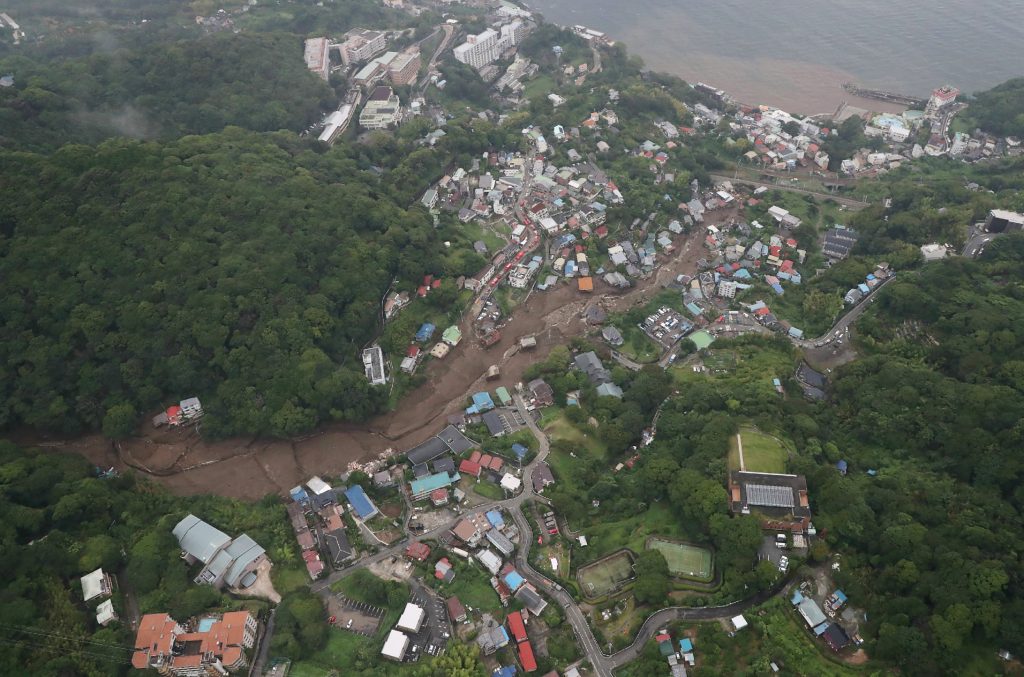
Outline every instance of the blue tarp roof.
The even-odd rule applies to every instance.
[[[680,648],[684,653],[693,651],[693,646],[692,641],[688,638],[684,638],[679,641]]]
[[[496,510],[491,510],[486,513],[486,517],[489,522],[494,528],[499,528],[504,525],[504,521],[500,511]]]
[[[353,509],[362,520],[376,513],[377,509],[364,491],[360,485],[354,485],[345,490],[345,494],[346,498],[351,505]]]
[[[516,571],[510,571],[504,578],[505,582],[513,592],[523,585],[524,581],[523,577]]]
[[[524,458],[528,450],[526,446],[518,443],[514,443],[511,448],[516,455],[520,459]]]
[[[858,285],[858,290],[867,295],[870,291],[869,287],[865,284],[862,283]]]
[[[517,673],[517,668],[513,665],[506,666],[502,666],[494,670],[491,677],[514,677]]]
[[[422,325],[416,334],[416,341],[425,341],[430,339],[434,333],[436,329],[435,325],[429,322]]]
[[[845,603],[847,601],[847,597],[841,590],[837,590],[833,593],[836,597],[836,598]]]
[[[846,472],[848,468],[848,464],[845,460],[841,460],[837,462],[836,466],[839,471]]]
[[[294,502],[303,502],[308,500],[308,494],[301,486],[297,486],[290,491],[290,495]]]

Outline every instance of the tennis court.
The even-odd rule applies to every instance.
[[[700,581],[710,581],[713,577],[713,558],[710,550],[700,547],[656,537],[649,537],[645,545],[646,549],[656,549],[662,553],[667,563],[670,574],[676,577]]]
[[[634,573],[632,567],[632,555],[626,550],[621,550],[591,564],[580,568],[577,574],[577,579],[584,594],[589,597],[599,597],[615,590],[634,578]]]

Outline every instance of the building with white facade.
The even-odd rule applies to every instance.
[[[954,102],[959,93],[958,89],[948,85],[945,85],[934,90],[927,104],[925,111],[926,117],[933,118],[937,116],[942,109]]]
[[[338,45],[343,63],[347,65],[365,62],[384,51],[386,47],[386,32],[366,29],[353,31],[347,34],[345,41]]]
[[[455,59],[477,69],[481,68],[497,60],[500,56],[499,41],[499,32],[489,28],[479,34],[469,36],[464,43],[454,48],[453,52]]]
[[[364,129],[385,129],[400,122],[401,110],[399,98],[390,87],[381,86],[375,89],[360,114],[359,123]]]

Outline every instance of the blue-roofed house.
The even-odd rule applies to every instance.
[[[501,512],[498,510],[491,510],[486,512],[486,518],[493,528],[500,529],[504,527],[504,521]]]
[[[702,312],[699,306],[692,302],[686,303],[686,308],[696,317],[701,316]]]
[[[476,393],[472,396],[473,404],[476,413],[482,413],[494,409],[494,403],[489,393],[485,391]]]
[[[813,632],[816,636],[820,636],[829,628],[829,623],[824,622],[814,628],[813,627]]]
[[[504,581],[511,591],[515,592],[519,587],[523,585],[524,581],[523,577],[518,572],[513,570],[504,576]]]
[[[354,485],[346,489],[344,493],[353,510],[359,518],[364,520],[369,519],[378,514],[379,511],[360,485]]]
[[[862,294],[866,295],[870,292],[870,288],[865,284],[861,283],[862,284],[858,284],[857,288]]]
[[[794,590],[793,594],[790,601],[794,606],[798,605],[802,602],[804,598],[802,594],[799,590]]]
[[[492,674],[492,677],[514,677],[517,673],[517,668],[513,665],[508,665],[506,666],[502,666],[495,669]]]
[[[416,341],[421,342],[426,342],[431,339],[436,329],[434,324],[427,322],[422,325],[415,335]]]
[[[512,452],[521,460],[524,458],[528,451],[527,447],[523,445],[518,443],[514,443],[511,448]]]
[[[307,503],[309,499],[308,494],[301,486],[297,486],[290,490],[290,496],[294,502],[299,503]]]
[[[682,653],[688,653],[693,651],[693,646],[692,641],[688,638],[684,638],[679,640],[680,649]]]

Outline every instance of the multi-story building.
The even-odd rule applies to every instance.
[[[341,53],[342,62],[346,65],[361,63],[370,59],[384,51],[386,47],[386,32],[365,29],[348,32],[345,41],[338,46]]]
[[[388,64],[387,68],[388,76],[392,84],[396,86],[403,86],[413,84],[416,80],[422,63],[420,55],[418,50],[404,52],[399,54]]]
[[[925,111],[925,116],[931,118],[936,117],[941,110],[954,102],[959,93],[958,89],[948,85],[945,85],[934,90],[927,104]]]
[[[328,80],[330,67],[329,52],[330,44],[326,37],[310,38],[305,41],[304,56],[307,67],[310,71],[316,74],[324,80]]]
[[[491,63],[499,58],[500,54],[499,45],[499,33],[489,28],[479,34],[469,36],[466,42],[454,48],[453,52],[455,59],[477,69],[481,68]]]
[[[160,675],[178,677],[222,676],[228,672],[243,669],[248,663],[245,650],[255,647],[258,628],[257,620],[247,611],[227,612],[219,617],[200,618],[195,622],[192,630],[188,631],[167,613],[146,614],[140,621],[132,657],[132,666],[139,670],[155,669]]]
[[[361,126],[367,129],[385,129],[399,122],[401,115],[401,110],[399,98],[390,87],[381,86],[376,88],[369,98],[368,102],[361,112],[359,120]]]
[[[501,26],[498,41],[498,50],[499,54],[521,43],[526,36],[528,31],[528,27],[526,23],[520,20],[516,20],[508,24]]]

